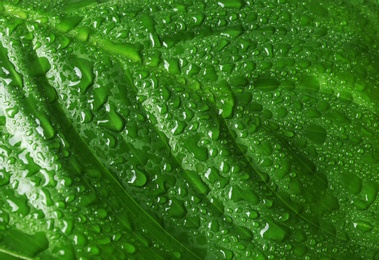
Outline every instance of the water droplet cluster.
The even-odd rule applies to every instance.
[[[256,0],[184,1],[155,1],[151,3],[116,3],[112,1],[63,1],[26,2],[0,4],[0,212],[0,249],[26,257],[44,257],[89,259],[98,258],[133,259],[157,257],[168,259],[260,259],[329,257],[342,258],[371,258],[378,254],[375,232],[379,225],[377,218],[379,182],[376,172],[379,166],[378,117],[379,98],[378,91],[379,50],[375,39],[379,22],[374,16],[379,8],[374,2],[362,7],[357,1],[341,1],[337,4],[324,1],[262,1]],[[25,246],[15,246],[19,238]]]

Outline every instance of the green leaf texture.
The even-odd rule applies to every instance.
[[[379,202],[377,195],[379,188],[379,3],[375,0],[218,0],[101,1],[89,0],[6,0],[0,2],[0,259],[379,259]]]

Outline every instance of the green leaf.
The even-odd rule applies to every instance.
[[[0,259],[324,259],[375,259],[379,257],[378,236],[378,212],[379,126],[379,48],[377,43],[379,6],[376,1],[269,1],[187,1],[102,1],[90,0],[24,1],[3,1],[0,5]]]

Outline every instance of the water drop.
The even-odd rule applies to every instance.
[[[132,175],[132,176],[128,182],[129,183],[135,186],[140,187],[144,186],[145,185],[147,181],[147,177],[146,174],[141,171],[137,169],[131,171]]]
[[[360,221],[357,221],[353,222],[353,224],[354,228],[361,231],[367,233],[365,232],[370,232],[373,228],[373,226],[369,223],[368,222],[359,220]]]

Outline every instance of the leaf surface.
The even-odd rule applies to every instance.
[[[138,2],[120,1],[3,1],[0,9],[0,257],[28,259],[42,258],[83,259],[272,259],[374,259],[378,256],[377,233],[379,142],[375,137],[379,134],[379,106],[378,4],[374,1],[340,1],[333,3],[326,1],[168,1]]]

